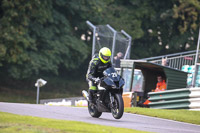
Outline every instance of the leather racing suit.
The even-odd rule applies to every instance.
[[[98,77],[101,78],[103,77],[103,71],[110,67],[112,67],[112,65],[110,61],[107,63],[103,63],[98,56],[94,56],[90,62],[89,65],[86,77],[87,80],[89,85],[89,97],[90,101],[92,99],[92,95],[94,94],[97,89],[97,83],[95,83],[95,82]]]

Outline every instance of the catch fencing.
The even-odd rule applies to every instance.
[[[174,68],[180,70],[181,70],[184,65],[195,65],[196,50],[191,50],[193,51],[182,52],[174,54],[163,55],[161,56],[147,58],[139,59],[142,60],[146,60],[150,62],[162,65],[168,66],[172,68]]]
[[[121,53],[122,56],[120,57],[123,59],[128,59],[130,58],[130,54],[132,37],[123,30],[119,31],[117,31],[108,24],[106,25],[93,25],[90,21],[86,21],[86,22],[89,26],[91,29],[93,33],[93,38],[92,45],[93,43],[92,50],[92,57],[96,54],[98,54],[99,50],[103,47],[107,47],[111,50],[112,54],[111,60],[112,62],[114,61],[114,57],[117,56],[118,53]]]

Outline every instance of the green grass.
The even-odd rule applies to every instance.
[[[125,112],[136,114],[146,115],[149,116],[162,118],[178,121],[185,122],[189,123],[196,124],[200,125],[200,111],[181,110],[171,110],[163,109],[159,109],[143,108],[136,107],[132,108],[125,108]]]
[[[5,102],[22,103],[36,103],[36,89],[37,91],[36,87],[35,90],[22,90],[12,89],[0,87],[0,102]],[[68,92],[60,92],[48,91],[40,90],[40,99],[46,99],[63,98],[72,97],[76,95],[72,95]]]
[[[130,130],[132,129],[119,128],[107,126],[103,126],[94,124],[90,124],[82,122],[68,121],[62,120],[58,120],[43,118],[27,116],[15,115],[13,114],[0,112],[0,132],[3,133],[13,133],[17,132],[26,133],[53,133],[57,132],[66,133],[111,133],[141,133],[144,131]]]

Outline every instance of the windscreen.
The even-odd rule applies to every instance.
[[[103,72],[104,76],[110,76],[115,75],[116,74],[117,77],[117,74],[116,70],[112,67],[111,67],[107,69]],[[114,74],[114,73],[115,73],[115,74]]]

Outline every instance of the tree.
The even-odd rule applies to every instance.
[[[58,74],[58,70],[60,66],[64,66],[67,69],[77,68],[84,60],[88,54],[87,46],[78,38],[74,35],[73,30],[74,30],[66,16],[65,12],[62,12],[59,8],[60,1],[42,0],[44,1],[38,0],[28,1],[24,0],[18,1],[11,1],[3,0],[1,2],[0,35],[0,52],[1,50],[0,59],[1,68],[6,73],[8,72],[10,76],[17,79],[21,79],[29,77],[34,74],[38,74],[43,72],[50,73]]]
[[[196,14],[200,14],[199,9],[200,3],[196,0],[189,1],[185,0],[179,0],[161,1],[151,0],[149,1],[145,1],[145,3],[141,3],[147,5],[148,10],[149,14],[143,19],[142,28],[144,32],[144,36],[138,39],[134,40],[133,51],[132,57],[133,56],[137,58],[154,56],[185,51],[188,50],[195,50],[196,46],[198,34],[199,16]],[[144,5],[139,6],[144,7]],[[143,49],[142,51],[139,49]]]
[[[96,25],[100,25],[109,24],[119,31],[123,29],[132,36],[134,42],[132,48],[131,58],[140,58],[160,55],[193,49],[194,49],[196,44],[199,23],[200,3],[198,0],[170,0],[166,1],[148,0],[144,1],[138,0],[101,0],[103,1],[93,0],[39,0],[25,1],[27,0],[14,1],[2,0],[0,3],[0,65],[1,73],[8,74],[12,77],[19,79],[24,78],[43,73],[47,75],[53,73],[58,75],[62,73],[58,70],[69,70],[78,68],[83,63],[90,53],[89,50],[93,46],[89,45],[87,41],[83,42],[79,37],[83,34],[89,35],[87,32],[88,28],[85,21],[89,20]]]

